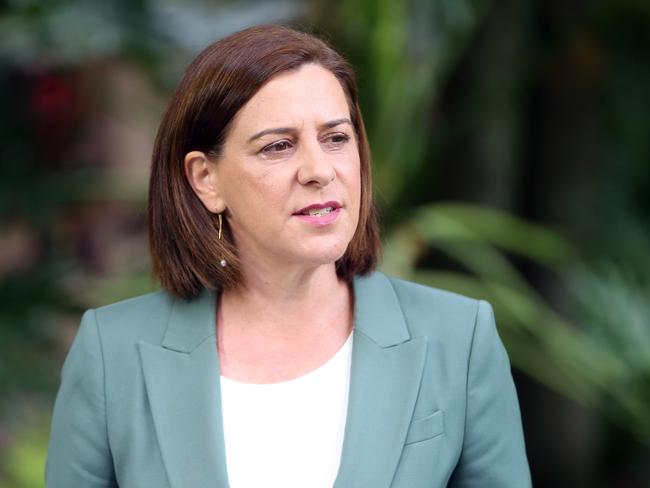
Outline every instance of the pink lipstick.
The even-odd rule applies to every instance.
[[[328,202],[310,205],[292,214],[305,222],[318,227],[326,226],[335,221],[340,212],[341,204],[335,201],[328,201]]]

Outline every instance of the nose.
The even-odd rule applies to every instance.
[[[322,149],[319,144],[303,145],[300,160],[300,165],[297,176],[300,184],[305,185],[311,185],[319,187],[325,187],[335,179],[336,173],[331,161],[326,153]]]

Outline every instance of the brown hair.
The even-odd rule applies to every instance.
[[[349,282],[355,274],[366,274],[375,268],[380,251],[380,242],[372,195],[370,151],[358,101],[358,94],[354,73],[345,59],[320,39],[308,34],[277,25],[263,25],[240,31],[210,45],[190,64],[177,88],[162,120],[154,145],[149,191],[148,216],[149,243],[154,274],[171,294],[187,299],[197,296],[203,288],[231,288],[241,284],[241,273],[235,245],[225,221],[222,239],[218,239],[218,217],[206,209],[189,184],[184,171],[184,156],[192,150],[202,151],[212,157],[219,156],[231,122],[236,114],[266,82],[279,73],[296,69],[305,63],[317,63],[332,72],[338,79],[347,97],[360,155],[361,189],[360,215],[356,231],[345,253],[336,263],[337,276]],[[227,259],[227,267],[220,266],[221,259]]]

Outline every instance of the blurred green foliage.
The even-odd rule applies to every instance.
[[[5,456],[2,457],[0,464],[4,476],[0,479],[0,488],[34,488],[43,486],[43,473],[45,462],[49,428],[49,422],[44,418],[40,418],[24,427],[16,436]]]

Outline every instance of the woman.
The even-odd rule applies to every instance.
[[[507,360],[488,304],[388,277],[374,270],[380,248],[372,200],[370,158],[353,73],[341,56],[313,36],[277,26],[262,26],[238,32],[206,48],[188,68],[163,119],[154,148],[149,207],[149,230],[153,269],[165,290],[86,312],[63,369],[62,382],[54,412],[46,475],[48,487],[342,487],[527,487],[530,483],[517,400]]]

